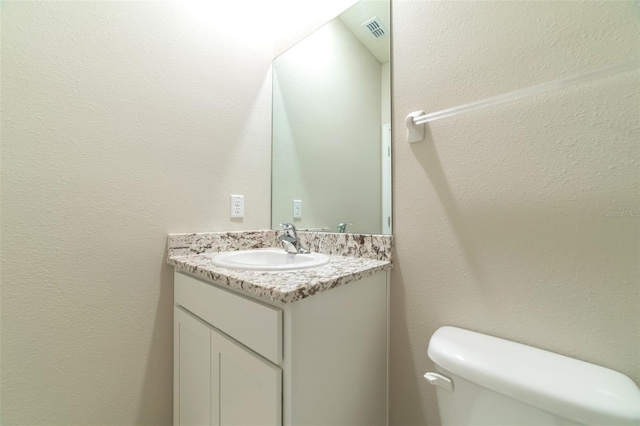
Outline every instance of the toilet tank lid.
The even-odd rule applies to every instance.
[[[522,344],[454,327],[446,326],[437,330],[431,338],[428,349],[428,356],[440,367],[473,383],[561,417],[585,424],[636,425],[640,424],[640,391],[634,382],[623,374],[600,366]]]

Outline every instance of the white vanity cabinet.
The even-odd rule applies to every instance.
[[[219,285],[176,271],[175,275],[174,342],[174,425],[385,425],[387,420],[387,273],[383,272],[289,304],[272,303],[230,290]]]
[[[176,386],[174,390],[177,400],[174,423],[184,425],[246,425],[281,424],[281,369],[256,355],[180,307],[175,307],[175,320]]]

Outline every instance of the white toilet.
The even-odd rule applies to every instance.
[[[429,343],[428,355],[436,366],[436,372],[425,373],[425,378],[437,388],[437,397],[442,426],[485,425],[489,426],[546,425],[640,425],[640,390],[633,381],[621,373],[596,365],[521,344],[458,328],[446,326],[436,330]]]

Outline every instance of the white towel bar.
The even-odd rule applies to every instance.
[[[597,69],[522,89],[495,96],[428,114],[424,114],[424,111],[418,111],[410,113],[406,118],[407,136],[408,142],[412,143],[420,141],[424,139],[424,124],[433,121],[501,104],[518,100],[527,97],[532,96],[556,89],[561,89],[578,84],[612,76],[618,74],[640,69],[640,59],[630,61],[602,67]]]

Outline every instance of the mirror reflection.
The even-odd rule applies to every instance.
[[[362,0],[275,59],[273,65],[272,227],[277,230],[281,222],[292,222],[299,229],[376,234],[391,234],[390,34],[389,1]]]

